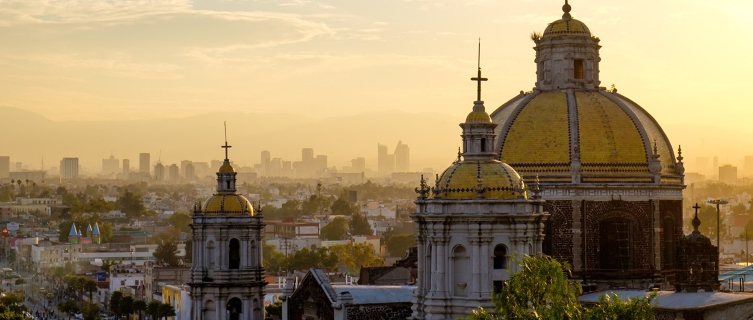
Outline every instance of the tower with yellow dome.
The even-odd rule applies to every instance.
[[[267,284],[264,280],[265,271],[262,262],[262,241],[264,229],[263,217],[243,195],[236,193],[236,173],[228,158],[228,150],[231,146],[224,144],[225,156],[223,164],[217,173],[217,186],[216,193],[194,209],[191,226],[193,242],[193,264],[191,270],[191,278],[192,320],[262,320],[264,315],[264,298]]]
[[[510,166],[495,159],[495,125],[487,113],[480,95],[481,73],[479,67],[479,75],[472,80],[478,81],[478,97],[465,122],[460,124],[462,131],[463,148],[458,157],[437,179],[434,187],[429,187],[424,179],[418,189],[417,210],[412,216],[417,234],[418,268],[418,281],[413,300],[413,319],[453,319],[466,316],[478,307],[493,308],[491,297],[494,286],[500,286],[518,266],[508,260],[512,254],[540,254],[544,233],[544,224],[549,216],[543,210],[543,202],[538,197],[539,187],[528,188],[519,174]]]
[[[669,140],[656,120],[643,108],[614,89],[600,87],[600,39],[594,36],[584,23],[572,17],[571,7],[566,1],[562,18],[550,23],[542,33],[534,33],[530,36],[535,43],[536,82],[532,92],[522,92],[490,114],[499,138],[495,146],[496,158],[507,163],[526,179],[540,178],[545,208],[551,215],[542,251],[572,265],[575,277],[608,285],[643,287],[673,279],[677,258],[677,244],[682,238],[682,191],[684,187],[684,167],[679,149],[676,157]]]

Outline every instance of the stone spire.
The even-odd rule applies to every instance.
[[[222,165],[217,173],[217,194],[234,194],[236,191],[236,176],[237,174],[234,169],[230,163],[228,155],[228,149],[233,146],[228,145],[227,139],[226,126],[225,122],[225,144],[221,148],[225,149],[225,158]]]
[[[470,79],[477,82],[477,98],[474,103],[472,111],[468,114],[465,123],[459,124],[463,130],[462,136],[463,140],[462,154],[464,161],[490,160],[494,159],[494,142],[496,135],[494,131],[497,125],[492,122],[490,116],[485,110],[484,102],[481,99],[481,82],[489,80],[482,76],[480,65],[480,39],[479,39],[477,76]]]

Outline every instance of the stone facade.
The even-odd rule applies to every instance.
[[[218,174],[216,194],[194,209],[191,227],[194,246],[190,281],[192,320],[264,320],[264,300],[266,283],[264,279],[265,272],[262,262],[262,242],[265,224],[259,211],[255,210],[246,198],[235,193],[236,173],[230,164],[226,154],[226,158]]]

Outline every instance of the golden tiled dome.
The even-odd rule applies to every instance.
[[[523,176],[529,179],[538,174],[546,182],[560,181],[556,176],[561,176],[561,182],[571,182],[571,172],[578,169],[583,175],[583,182],[651,182],[649,163],[654,155],[653,149],[654,143],[661,163],[661,175],[676,175],[674,154],[669,141],[659,125],[643,108],[616,92],[603,91],[560,91],[538,92],[519,96],[500,107],[492,115],[493,122],[498,124],[499,131],[497,149],[500,159],[514,168]]]
[[[553,22],[548,25],[545,30],[543,34],[542,38],[561,36],[581,36],[590,37],[591,35],[589,28],[582,22],[575,19],[570,18],[566,19],[561,19]]]
[[[466,119],[466,123],[490,123],[492,122],[490,116],[484,111],[473,111],[468,114],[468,115]]]
[[[225,216],[238,216],[246,214],[253,216],[254,214],[254,210],[252,204],[244,196],[235,194],[215,194],[203,203],[201,209],[202,213],[206,216],[216,216],[221,213]]]
[[[435,190],[435,198],[448,199],[514,199],[519,197],[522,184],[521,179],[517,172],[510,166],[502,162],[494,160],[485,160],[481,161],[464,161],[456,162],[444,171],[440,177],[437,186],[439,190]],[[478,191],[483,189],[483,193]],[[526,197],[525,192],[522,196]]]
[[[234,168],[229,163],[225,163],[220,167],[219,172],[226,173],[231,172],[235,172]]]

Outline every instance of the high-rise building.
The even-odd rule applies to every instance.
[[[192,164],[194,168],[194,173],[196,178],[202,179],[207,176],[210,175],[209,168],[209,164],[206,162],[193,162]]]
[[[223,162],[218,160],[211,160],[211,164],[210,171],[211,172],[217,173],[220,168]]]
[[[140,153],[139,156],[139,172],[149,174],[150,172],[150,154],[148,153]]]
[[[389,170],[388,159],[388,154],[389,156],[388,150],[386,145],[378,144],[378,156],[377,160],[378,164],[378,171],[380,175],[386,175],[390,174],[395,170]]]
[[[395,172],[410,172],[410,150],[408,145],[402,143],[402,141],[399,141],[396,148],[394,153],[395,157]]]
[[[745,176],[746,175],[752,175],[753,173],[753,156],[745,156],[744,160],[744,164],[743,168]]]
[[[122,162],[122,172],[127,175],[130,173],[130,160],[128,159],[123,159]]]
[[[165,181],[165,170],[164,165],[161,164],[161,162],[159,162],[155,165],[154,170],[155,180],[160,181]]]
[[[187,166],[193,162],[189,160],[184,160],[180,162],[180,173],[182,177],[184,177],[188,178],[187,171]]]
[[[0,179],[9,177],[10,169],[10,157],[8,156],[0,156]]]
[[[119,172],[120,170],[120,162],[117,158],[116,160],[112,154],[110,157],[106,159],[102,159],[102,174],[108,175],[111,174],[115,174]]]
[[[716,156],[715,155],[712,159],[712,172],[718,170],[719,167],[718,162],[718,157]],[[718,172],[713,172],[716,173]]]
[[[730,165],[725,165],[718,168],[719,176],[719,181],[725,183],[730,184],[734,183],[737,179],[737,167]]]
[[[357,157],[356,159],[352,159],[351,162],[351,167],[353,172],[364,172],[366,168],[365,162],[365,158],[363,157]]]
[[[176,183],[180,181],[180,171],[179,167],[175,164],[171,164],[168,169],[169,181],[173,183]]]
[[[261,161],[260,166],[261,164],[261,170],[260,174],[263,175],[269,175],[269,167],[271,159],[271,154],[269,151],[265,150],[261,152]]]
[[[317,155],[315,159],[315,164],[314,168],[316,172],[314,173],[318,173],[318,172],[326,169],[327,168],[327,164],[328,158],[326,155]]]
[[[74,179],[78,178],[79,170],[79,163],[78,158],[63,158],[60,162],[60,175],[61,179]]]
[[[193,165],[193,163],[190,163],[185,166],[184,177],[187,181],[191,181],[195,180],[196,176],[195,173],[195,169]]]

